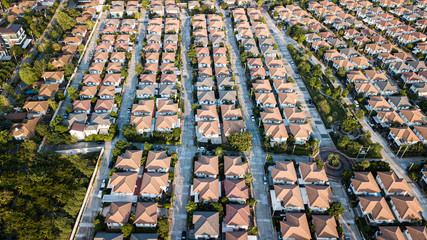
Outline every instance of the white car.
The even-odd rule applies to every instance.
[[[205,148],[203,147],[198,147],[198,151],[200,152],[204,152],[205,150]]]

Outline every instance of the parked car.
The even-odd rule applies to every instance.
[[[255,122],[255,118],[254,115],[251,115],[251,121]]]
[[[187,239],[187,236],[186,231],[182,231],[182,234],[181,239],[184,239],[182,240]]]
[[[205,148],[203,147],[198,147],[198,151],[200,152],[204,152],[205,150]]]

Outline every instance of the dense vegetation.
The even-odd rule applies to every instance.
[[[43,152],[37,155],[38,144],[35,140],[16,141],[8,132],[6,124],[2,124],[0,134],[0,239],[66,239],[69,235],[83,200],[98,154],[68,156],[50,152]]]

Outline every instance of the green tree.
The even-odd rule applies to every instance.
[[[133,224],[127,223],[121,227],[121,231],[124,235],[124,238],[127,239],[131,235],[134,230],[134,228]]]
[[[222,3],[221,4],[221,8],[225,10],[230,6],[226,3],[224,2]]]
[[[194,201],[189,201],[186,207],[187,212],[191,214],[192,213],[196,210],[197,210],[198,206],[197,203],[193,202]]]
[[[225,156],[224,155],[224,151],[221,147],[217,147],[215,150],[215,155],[219,157]]]
[[[250,226],[248,229],[248,233],[251,235],[256,235],[259,231],[257,226]]]
[[[71,62],[69,63],[67,63],[64,67],[64,75],[67,76],[71,76],[73,74],[75,67],[73,63]]]
[[[22,81],[28,85],[31,86],[40,78],[40,75],[34,71],[34,70],[29,64],[25,64],[20,68],[19,73],[19,75]]]
[[[342,123],[341,124],[341,129],[346,132],[350,132],[353,133],[360,128],[359,122],[355,119],[352,117],[346,117]]]
[[[328,214],[335,217],[339,217],[340,215],[344,214],[345,210],[341,203],[342,202],[335,202],[331,204],[329,209],[328,210]]]
[[[73,86],[70,86],[66,89],[68,94],[69,95],[71,100],[76,100],[79,96],[79,95],[77,91]]]
[[[148,9],[148,8],[150,4],[151,3],[147,0],[143,0],[142,3],[143,8]]]
[[[144,68],[140,62],[139,65],[138,63],[135,67],[135,70],[138,76],[139,76],[144,72]]]
[[[22,58],[27,52],[27,50],[23,49],[21,46],[16,45],[12,46],[9,50],[9,54],[15,58],[16,61],[18,58]]]
[[[345,78],[347,73],[347,70],[343,69],[345,68],[340,67],[337,72],[337,75],[342,78]]]
[[[247,173],[244,178],[246,184],[249,184],[253,182],[253,177],[252,173]]]
[[[144,150],[147,151],[151,150],[153,147],[151,146],[153,145],[147,142],[145,142],[144,145]]]
[[[345,135],[343,136],[341,136],[338,140],[338,145],[340,148],[344,148],[349,144],[351,140],[349,136]]]
[[[76,21],[66,13],[64,11],[60,11],[56,16],[58,23],[62,28],[64,31],[68,30],[72,28],[76,25]]]
[[[136,128],[131,125],[125,125],[122,129],[122,133],[125,138],[129,141],[130,141],[134,139],[138,136],[138,132],[137,132]]]
[[[342,171],[342,179],[348,181],[353,175],[353,171],[351,169],[345,168]]]
[[[243,132],[245,133],[233,133],[229,135],[228,140],[229,143],[232,150],[236,150],[241,152],[245,152],[250,150],[252,145],[252,133],[248,132]]]
[[[181,129],[179,128],[174,128],[172,131],[172,135],[173,137],[178,139],[181,135]]]
[[[0,131],[0,145],[6,145],[8,144],[13,140],[13,136],[8,132],[10,131],[4,130],[2,131]]]
[[[331,154],[328,156],[328,160],[329,164],[331,164],[333,166],[338,166],[339,164],[339,155],[337,154]]]
[[[44,136],[48,134],[49,132],[49,125],[47,124],[38,124],[36,127],[36,131],[39,136]]]
[[[162,239],[168,239],[169,229],[168,218],[167,216],[163,216],[158,220],[157,233],[161,238]]]
[[[118,156],[122,154],[125,150],[131,147],[131,144],[123,140],[119,140],[115,145],[114,149],[113,150],[113,156],[117,157]]]
[[[310,86],[313,88],[320,89],[321,85],[321,83],[320,79],[316,77],[312,77],[311,79],[310,77]]]

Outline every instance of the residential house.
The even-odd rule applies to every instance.
[[[154,202],[137,202],[135,214],[135,220],[132,222],[137,226],[135,227],[144,228],[153,228],[157,226],[157,220],[159,212],[158,209],[158,203]]]
[[[198,177],[203,177],[216,178],[218,174],[218,156],[209,156],[203,155],[198,158],[198,160],[194,162],[194,174]]]
[[[249,191],[244,180],[238,179],[225,179],[224,182],[224,188],[225,196],[230,202],[234,202],[245,203],[248,198],[249,200]]]
[[[359,196],[359,202],[358,206],[363,215],[365,216],[369,224],[389,224],[394,222],[395,218],[386,201],[384,197],[380,196]]]
[[[288,213],[287,212],[285,221],[280,221],[280,231],[284,240],[297,239],[303,240],[307,240],[311,239],[311,234],[309,226],[306,215],[305,213]]]
[[[168,180],[168,173],[148,172],[147,172],[143,174],[139,195],[143,198],[146,199],[153,199],[162,195],[162,192],[166,192],[169,185]]]
[[[167,173],[169,170],[171,163],[171,157],[166,154],[166,151],[157,151],[149,150],[145,165],[145,169],[149,172],[160,172]]]
[[[245,162],[241,160],[243,159],[239,156],[224,156],[224,174],[227,179],[244,178],[245,176],[248,172],[248,164]]]
[[[309,139],[313,132],[313,131],[310,124],[308,123],[289,123],[289,128],[291,133],[295,138],[295,143],[298,144],[302,145],[306,143]]]
[[[220,232],[220,226],[219,213],[217,212],[212,212],[197,211],[193,212],[193,217],[194,235],[195,239],[218,239],[221,233]]]
[[[350,179],[351,183],[350,182],[350,187],[353,192],[355,195],[374,196],[380,196],[381,191],[374,178],[371,172],[354,172],[354,177]]]
[[[328,183],[328,177],[327,177],[325,169],[319,169],[316,164],[315,162],[300,162],[299,165],[299,172],[301,177],[301,181],[300,183],[305,185],[310,184],[318,184],[322,185]]]
[[[276,161],[276,163],[275,167],[270,168],[273,184],[295,184],[297,181],[297,177],[294,164],[292,161]]]
[[[219,199],[221,194],[220,189],[220,183],[218,179],[206,178],[194,178],[193,180],[193,184],[191,187],[190,195],[195,197],[194,198],[194,202],[206,202],[210,201],[217,202]]]
[[[284,184],[286,185],[274,185],[274,190],[270,190],[270,193],[272,201],[272,206],[274,211],[285,212],[298,212],[304,210],[304,204],[299,186],[297,185],[290,185]]]
[[[131,171],[138,172],[140,168],[141,164],[142,155],[143,151],[141,150],[126,150],[124,155],[122,156],[118,156],[115,164],[114,168],[123,170],[127,171]]]
[[[396,217],[399,222],[409,222],[418,221],[423,219],[423,209],[422,207],[416,198],[412,196],[390,196],[390,202],[391,208]]]
[[[128,222],[131,213],[132,203],[130,202],[112,202],[110,205],[109,210],[106,216],[104,221],[109,229],[119,229],[125,224]]]
[[[310,209],[314,212],[318,212],[323,213],[327,211],[330,207],[330,203],[332,202],[333,198],[332,192],[330,187],[328,186],[316,185],[306,185],[305,188],[307,194],[308,200],[308,205]]]

